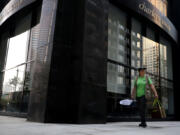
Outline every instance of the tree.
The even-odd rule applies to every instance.
[[[19,78],[15,76],[13,78],[9,80],[9,84],[14,86],[16,92],[17,83],[18,84],[22,83],[21,82]]]

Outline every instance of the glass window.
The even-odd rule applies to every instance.
[[[136,68],[142,66],[142,56],[141,58],[142,54],[142,41],[141,30],[142,32],[141,27],[141,23],[135,19],[133,17],[132,22],[132,24],[131,29],[132,27],[131,34],[131,43],[132,41],[131,46],[131,66]]]
[[[160,68],[161,66],[160,71],[162,73],[160,73],[162,77],[164,77],[168,79],[173,80],[173,72],[172,68],[173,70],[172,63],[172,52],[171,45],[167,40],[162,37],[160,39]]]
[[[124,73],[126,72],[127,75],[129,73],[127,68],[126,68],[122,66],[110,63],[108,63],[108,69],[107,84],[107,91],[109,92],[121,94],[126,94],[126,91],[129,84],[128,83],[127,79],[128,79]]]
[[[16,23],[13,36],[9,38],[7,43],[6,46],[8,46],[6,57],[6,63],[4,67],[3,72],[4,76],[2,89],[1,106],[1,111],[6,111],[19,112],[21,109],[21,105],[23,97],[23,93],[24,85],[25,74],[27,58],[29,41],[29,31],[31,27],[31,14],[30,14],[18,21]]]
[[[158,93],[159,93],[159,43],[155,41],[155,33],[152,29],[148,28],[146,30],[146,38],[144,35],[142,39],[143,45],[142,43],[143,55],[143,66],[144,64],[147,68],[147,74],[151,79]],[[154,99],[154,96],[152,92],[148,86],[146,90],[147,105],[147,109],[150,110],[152,108],[152,104]],[[148,115],[150,115],[150,111],[148,111]]]
[[[24,77],[25,65],[21,66],[20,66],[16,68],[10,69],[12,70],[7,70],[5,73],[4,77],[3,90],[3,94],[6,93],[14,92],[18,91],[22,91],[23,89],[23,83]]]
[[[112,5],[111,4],[109,8],[108,29],[108,58],[115,61],[122,63],[127,64],[128,60],[127,59],[127,45],[129,41],[126,37],[128,36],[126,36],[129,32],[129,31],[126,26],[127,20],[126,14],[114,6]]]
[[[147,72],[152,74],[159,75],[159,43],[155,42],[155,34],[151,29],[147,29],[147,37],[143,37],[143,66],[144,64],[147,68]]]
[[[161,37],[160,38],[160,76],[162,77],[161,80],[161,93],[162,103],[163,107],[167,110],[168,114],[173,114],[174,112],[173,102],[174,98],[173,91],[173,75],[172,58],[172,51],[170,42],[168,42],[165,38]]]
[[[134,81],[138,75],[138,71],[136,69],[144,64],[147,68],[147,74],[151,79],[158,93],[163,106],[166,110],[168,114],[174,114],[173,98],[173,82],[172,51],[170,42],[156,34],[154,30],[149,27],[145,28],[146,30],[146,34],[142,36],[142,23],[138,20],[133,17],[127,19],[126,13],[120,10],[111,4],[109,9],[108,42],[108,58],[107,79],[108,103],[108,107],[111,113],[118,112],[116,113],[126,115],[132,114],[130,110],[126,109],[119,105],[119,100],[129,97],[130,93],[134,86]],[[154,99],[154,95],[150,89],[151,88],[147,88],[147,109],[150,110]],[[163,2],[158,2],[155,0],[150,0],[153,4],[161,6],[159,10],[163,10]],[[127,25],[127,23],[130,24],[131,22],[131,26]],[[159,37],[160,41],[156,41]],[[149,115],[150,117],[150,111],[148,111]],[[127,28],[131,28],[131,32],[129,29]],[[134,115],[136,112],[134,109]]]
[[[13,68],[13,67],[23,63],[26,61],[27,54],[27,50],[28,34],[29,34],[27,30],[26,32],[23,33],[14,37],[10,38],[9,42],[9,46],[8,51],[7,60],[5,69]]]
[[[23,63],[26,62],[27,56],[27,51],[29,39],[29,31],[31,23],[31,14],[24,18],[19,22],[17,24],[15,29],[14,36],[9,39],[8,54],[7,53],[6,65],[5,69],[13,68],[13,67]]]
[[[127,18],[125,13],[114,6],[112,5],[111,4],[109,8],[108,29],[108,58],[119,63],[118,65],[114,64],[109,62],[108,65],[107,85],[107,91],[113,93],[124,94],[128,93],[126,92],[127,87],[126,84],[128,84],[127,78],[126,75],[127,74],[129,73],[127,69],[123,66],[119,65],[120,64],[128,64],[129,62],[127,55],[128,55],[129,51],[127,44],[129,43],[129,39],[127,38],[127,34],[129,34],[129,31],[126,26],[127,24]]]

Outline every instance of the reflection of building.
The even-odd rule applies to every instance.
[[[167,0],[147,0],[153,4],[151,5],[154,5],[163,15],[167,16],[167,10],[168,4]]]
[[[168,71],[168,67],[171,65],[168,65],[167,61],[168,63],[167,56],[167,51],[168,51],[166,46],[160,45],[161,53],[160,54],[160,58],[161,62],[160,63],[161,65],[159,66],[163,67],[161,69],[161,76],[165,77],[166,78],[167,78],[169,73],[166,71]]]
[[[167,17],[167,3],[161,0],[160,6],[152,0],[152,4],[145,0],[133,0],[127,3],[127,0],[91,0],[87,1],[81,0],[76,1],[72,0],[66,0],[62,1],[56,0],[10,0],[0,6],[0,68],[1,72],[0,79],[0,93],[2,93],[0,100],[0,111],[10,114],[26,114],[29,121],[48,122],[85,123],[104,123],[113,119],[118,120],[124,119],[128,120],[137,118],[137,113],[136,108],[131,108],[120,106],[119,101],[130,96],[131,89],[134,87],[134,79],[138,76],[137,68],[143,65],[147,65],[148,73],[158,90],[162,103],[166,110],[168,118],[175,118],[174,94],[175,80],[174,72],[176,65],[172,63],[174,46],[177,46],[176,31],[175,27]],[[150,110],[153,99],[153,95],[149,91],[148,108]],[[6,84],[9,79],[13,80],[9,88]],[[18,88],[13,91],[12,87]],[[156,14],[147,13],[151,11]],[[161,7],[158,12],[157,7]],[[156,20],[161,18],[161,22]],[[7,89],[8,93],[4,93]],[[151,119],[150,115],[147,116]]]
[[[11,85],[7,84],[5,84],[4,87],[5,91],[3,91],[3,94],[9,93],[13,92],[13,88],[14,89]]]
[[[159,48],[158,43],[155,42],[146,38],[143,38],[143,46],[144,44],[143,49],[143,64],[147,66],[147,72],[157,75],[159,74]]]

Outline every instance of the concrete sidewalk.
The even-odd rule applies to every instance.
[[[63,124],[45,124],[39,123],[27,122],[26,119],[19,118],[9,117],[0,116],[0,135],[180,135],[180,122],[148,122],[148,127],[146,128],[141,128],[137,126],[139,124],[136,122],[122,122],[114,123],[102,124],[96,125],[98,124],[88,125],[83,125]]]

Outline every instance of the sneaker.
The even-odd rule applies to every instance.
[[[147,126],[147,124],[145,123],[140,123],[139,126],[140,127],[146,128]]]

